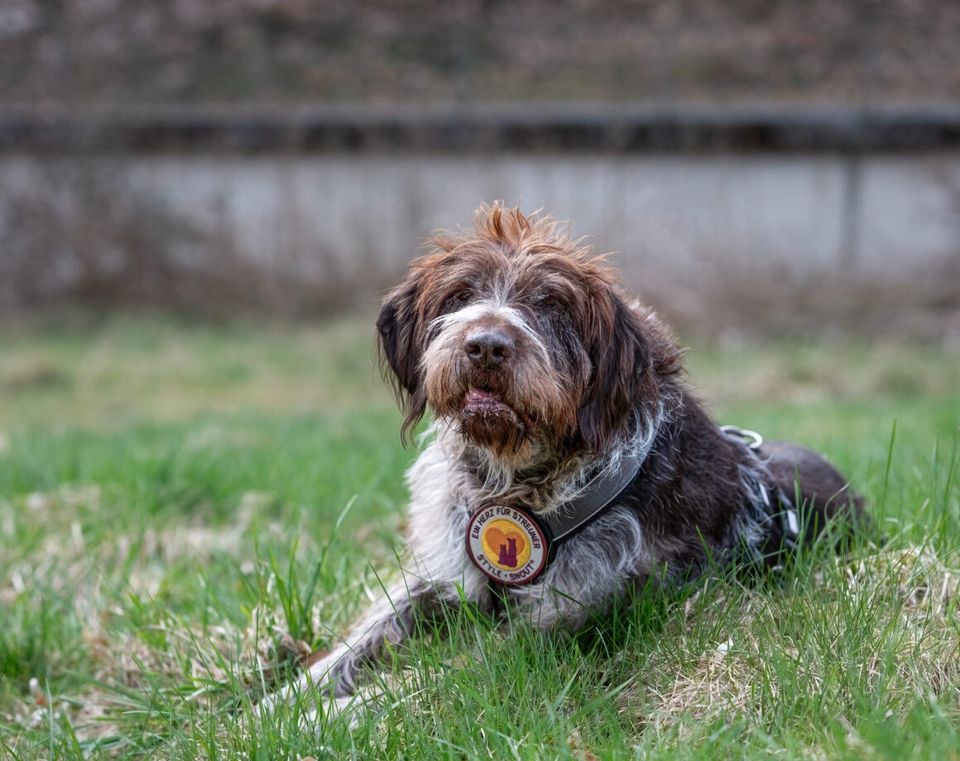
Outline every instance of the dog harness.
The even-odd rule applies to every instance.
[[[746,546],[746,559],[760,565],[768,565],[778,569],[783,550],[796,550],[801,534],[801,528],[797,513],[790,498],[781,488],[764,483],[760,492],[760,502],[753,502],[755,520],[764,530],[762,543],[752,543]],[[729,425],[722,425],[719,430],[729,438],[738,440],[756,455],[763,444],[763,438],[758,432]]]
[[[573,536],[602,514],[604,510],[615,502],[640,473],[646,457],[633,453],[624,457],[618,470],[596,479],[580,497],[565,503],[548,515],[536,516],[529,512],[512,506],[491,506],[480,508],[468,520],[465,539],[466,551],[473,564],[495,583],[509,586],[530,584],[544,571],[559,544]],[[800,534],[798,519],[790,501],[780,489],[764,484],[761,504],[755,517],[766,529],[769,545],[775,542],[782,547],[793,548]],[[721,430],[727,437],[739,439],[752,451],[758,450],[764,441],[759,434],[732,426],[722,426]],[[769,555],[757,548],[761,562]]]

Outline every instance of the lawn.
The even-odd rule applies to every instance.
[[[960,758],[960,381],[960,355],[933,348],[853,341],[694,346],[689,353],[690,377],[720,419],[821,448],[867,495],[886,544],[863,542],[842,559],[814,547],[784,574],[757,584],[710,577],[691,589],[639,599],[590,632],[575,638],[544,637],[520,626],[507,634],[474,610],[450,613],[445,638],[429,632],[396,654],[379,682],[386,695],[357,714],[356,727],[340,720],[304,729],[297,718],[311,697],[258,723],[250,708],[267,683],[284,676],[298,651],[329,645],[396,566],[404,502],[403,470],[415,453],[400,446],[398,413],[374,366],[372,319],[352,318],[302,326],[200,325],[169,318],[141,317],[8,327],[0,338],[0,757],[447,758]]]

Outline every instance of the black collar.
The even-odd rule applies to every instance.
[[[639,475],[646,457],[646,449],[624,455],[614,470],[596,475],[586,486],[581,496],[562,504],[555,510],[544,516],[509,506],[488,505],[475,511],[466,523],[465,550],[470,561],[489,578],[495,587],[528,584],[538,578],[553,556],[556,545],[574,535],[611,505]]]
[[[625,491],[638,475],[647,452],[632,452],[623,456],[618,469],[613,472],[597,478],[586,487],[586,491],[577,498],[562,504],[555,510],[546,515],[537,515],[536,520],[548,535],[550,543],[558,542],[574,534],[595,518]]]

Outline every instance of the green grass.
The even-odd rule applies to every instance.
[[[441,632],[428,632],[398,652],[377,681],[386,694],[359,715],[357,727],[335,721],[305,731],[297,718],[314,704],[309,695],[258,724],[250,708],[267,681],[283,677],[293,649],[330,645],[396,565],[405,496],[402,473],[414,453],[399,446],[399,417],[372,361],[371,321],[351,319],[304,327],[207,326],[147,317],[87,323],[83,328],[19,327],[0,337],[0,757],[343,758],[960,758],[960,486],[960,356],[925,347],[846,343],[693,348],[690,377],[721,419],[821,448],[866,494],[888,544],[859,546],[845,559],[814,549],[782,577],[751,586],[713,577],[678,595],[643,595],[579,637],[550,639],[519,625],[508,634],[471,607],[450,614]]]

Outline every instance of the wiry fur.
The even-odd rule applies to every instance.
[[[377,323],[384,367],[405,410],[404,436],[430,407],[435,415],[422,452],[407,474],[410,492],[409,555],[401,578],[333,651],[313,663],[297,685],[272,696],[269,703],[310,685],[330,689],[337,699],[352,694],[359,670],[413,632],[415,622],[466,600],[491,611],[499,599],[537,627],[575,629],[627,591],[650,582],[689,579],[713,560],[727,562],[745,547],[755,561],[775,562],[783,550],[781,533],[770,517],[770,502],[780,492],[800,495],[806,525],[821,525],[838,513],[861,514],[860,500],[850,494],[842,477],[817,454],[792,445],[770,444],[759,456],[715,426],[681,379],[681,354],[669,332],[652,312],[621,294],[611,269],[552,220],[496,206],[480,208],[473,233],[435,236],[431,253],[414,261],[406,279],[386,297]],[[600,517],[557,546],[553,561],[533,583],[494,590],[486,577],[469,561],[463,542],[468,518],[480,508],[506,504],[545,516],[589,489],[594,480],[616,471],[627,453],[641,456],[641,472]],[[498,354],[470,349],[480,335]]]

